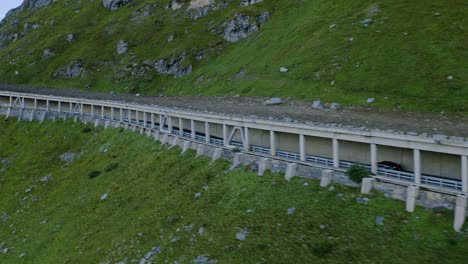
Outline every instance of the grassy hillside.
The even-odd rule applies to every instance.
[[[125,263],[139,262],[148,252],[153,252],[153,261],[160,263],[347,263],[351,262],[388,263],[467,263],[468,235],[451,232],[452,212],[442,210],[434,211],[418,208],[414,214],[405,213],[403,202],[387,199],[380,195],[370,196],[368,202],[360,198],[358,190],[336,185],[331,188],[320,188],[318,182],[295,178],[289,184],[279,175],[268,173],[262,178],[245,168],[228,171],[229,165],[222,160],[210,166],[208,158],[194,158],[194,151],[179,156],[180,149],[169,150],[146,137],[116,129],[101,130],[68,121],[28,123],[0,119],[0,126],[0,244],[0,263]],[[72,161],[73,154],[79,154]]]
[[[465,1],[456,0],[429,2],[424,0],[342,1],[319,0],[313,1],[294,0],[290,1],[268,0],[245,7],[240,6],[240,0],[226,1],[227,6],[210,12],[204,17],[192,19],[187,10],[190,1],[178,1],[183,7],[173,10],[169,0],[152,0],[136,1],[116,11],[111,11],[103,7],[101,1],[58,0],[50,6],[20,13],[18,24],[12,27],[15,17],[7,19],[0,28],[0,32],[11,36],[16,33],[25,35],[14,42],[9,39],[10,46],[0,50],[0,82],[30,84],[143,94],[204,95],[282,96],[310,100],[318,99],[350,105],[365,105],[368,97],[376,98],[374,106],[436,112],[442,111],[468,113],[467,48],[467,7]],[[252,17],[269,11],[270,18],[258,33],[237,43],[228,43],[219,33],[224,23],[234,19],[236,12]],[[158,59],[169,60],[185,54],[180,67],[193,66],[193,72],[182,78],[158,74],[153,66]],[[86,72],[78,78],[52,77],[57,70],[66,66],[73,61],[80,61]],[[128,42],[128,54],[119,55],[115,52],[119,39]],[[55,53],[54,57],[42,57],[46,48]],[[76,34],[76,40],[70,42],[66,40],[70,33]],[[289,73],[279,73],[280,67],[288,67]],[[39,29],[31,29],[32,24],[39,24]],[[25,23],[30,23],[28,29],[23,28]],[[371,19],[373,23],[363,23],[367,19]],[[175,40],[167,42],[172,35]]]

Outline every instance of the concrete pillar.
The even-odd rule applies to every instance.
[[[155,141],[159,141],[160,137],[160,133],[159,132],[155,132],[154,135],[154,139]]]
[[[168,129],[169,133],[173,133],[173,124],[172,120],[173,121],[171,116],[167,116],[168,124]]]
[[[61,114],[61,101],[58,101],[58,110],[57,108],[59,114],[60,112]]]
[[[339,168],[339,143],[338,139],[334,138],[333,139],[333,165],[335,168]]]
[[[415,183],[420,184],[421,182],[421,159],[420,150],[416,149],[414,149],[413,152],[414,174],[414,179]]]
[[[232,169],[236,168],[241,165],[242,161],[242,158],[244,154],[239,152],[235,153],[234,152],[233,159],[233,164],[231,168]]]
[[[114,120],[114,107],[111,107],[111,117],[110,115],[111,120]]]
[[[132,110],[128,109],[127,110],[128,123],[131,123],[132,121],[132,116],[131,111]]]
[[[182,148],[182,153],[185,153],[186,152],[190,149],[191,143],[190,141],[184,141],[183,150]]]
[[[305,162],[306,160],[306,143],[305,136],[302,134],[300,134],[299,137],[299,141],[300,157],[300,161]]]
[[[191,120],[191,138],[195,140],[196,133],[195,126],[195,121],[193,120]]]
[[[23,114],[24,110],[22,108],[21,110],[20,108],[19,113],[18,119],[21,120],[23,119]]]
[[[166,144],[168,141],[168,134],[166,133],[164,133],[162,137],[161,144]]]
[[[91,111],[91,117],[94,117],[95,113],[94,112],[94,105],[92,104],[90,105]],[[73,111],[72,109],[71,111]]]
[[[135,132],[136,130],[136,125],[132,125],[132,131]]]
[[[198,144],[197,148],[196,157],[198,157],[205,154],[204,151],[205,153],[205,145],[203,144]]]
[[[205,142],[209,144],[210,144],[210,124],[209,122],[205,122]]]
[[[179,118],[179,136],[182,137],[183,137],[183,120],[180,116]]]
[[[229,146],[229,142],[228,141],[229,139],[228,128],[226,124],[223,124],[223,144],[225,147]]]
[[[370,192],[371,192],[374,180],[374,178],[363,178],[362,180],[361,189],[361,193],[364,194],[370,194]]]
[[[35,97],[34,102],[34,110],[37,110],[37,100]]]
[[[120,122],[123,122],[123,109],[121,108],[120,107],[119,112]]]
[[[35,114],[35,110],[32,110],[31,113],[29,121],[32,122],[34,120]]]
[[[246,151],[250,151],[250,144],[249,129],[250,128],[246,127],[244,129],[244,145],[243,149]]]
[[[141,113],[143,114],[143,121],[144,125],[142,126],[147,127],[147,121],[146,112]]]
[[[221,158],[223,153],[223,149],[221,148],[216,148],[213,153],[212,158],[212,162],[213,162]]]
[[[179,137],[174,137],[174,139],[173,140],[170,148],[172,148],[176,146],[178,146],[180,139]]]
[[[139,125],[139,121],[140,119],[139,115],[139,111],[136,110],[135,112],[136,120],[136,125]]]
[[[270,131],[270,155],[272,156],[276,156],[276,136],[275,131],[271,130]]]
[[[96,119],[94,123],[95,128],[96,127],[99,126],[99,119]]]
[[[294,177],[298,175],[296,175],[297,168],[297,164],[295,163],[288,163],[287,165],[285,177],[286,180],[289,181]]]
[[[84,107],[82,102],[80,105],[80,115],[83,115],[84,111]]]
[[[464,192],[468,192],[468,156],[461,156],[461,172],[462,190]]]
[[[412,186],[408,186],[407,190],[406,205],[406,211],[409,212],[414,212],[416,199],[418,195],[419,191],[419,187],[415,185],[410,185]]]
[[[75,124],[78,120],[78,118],[76,115],[74,118],[74,119]],[[86,120],[88,119],[84,118],[84,123],[86,126],[87,122]]]
[[[101,106],[101,118],[104,119],[105,117],[104,106]]]
[[[377,145],[375,144],[370,144],[371,163],[371,172],[375,175],[379,174],[378,173],[378,161],[377,157],[378,155]]]
[[[460,232],[464,224],[466,216],[467,198],[467,196],[463,194],[459,194],[456,199],[455,209],[454,218],[454,223],[453,227],[456,232]]]
[[[333,174],[333,171],[331,170],[323,170],[321,176],[320,186],[323,187],[327,187],[331,182]]]
[[[154,129],[155,125],[155,118],[154,113],[151,113],[150,115],[151,129]]]
[[[258,176],[263,176],[266,170],[270,169],[270,159],[266,158],[260,158],[258,161]]]
[[[50,109],[50,104],[49,100],[46,100],[46,111],[49,111]]]
[[[125,123],[124,128],[124,130],[127,130],[129,127],[128,123]]]

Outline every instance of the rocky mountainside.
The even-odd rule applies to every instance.
[[[427,111],[468,113],[468,106],[466,32],[467,5],[464,1],[454,0],[442,3],[428,3],[422,0],[410,1],[372,1],[362,0],[345,3],[341,1],[219,0],[25,0],[21,6],[11,11],[0,24],[0,82],[77,88],[104,91],[150,94],[189,95],[252,95],[292,97],[303,99],[358,105],[372,104],[381,107]]]

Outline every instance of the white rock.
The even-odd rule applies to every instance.
[[[102,195],[100,199],[100,200],[104,200],[108,198],[109,194],[105,193],[107,194]]]
[[[329,26],[329,29],[333,29],[337,27],[337,24],[333,24]]]
[[[368,104],[374,103],[375,102],[375,98],[368,98],[367,101]]]
[[[281,67],[280,70],[281,73],[285,73],[289,72],[289,69],[285,67]]]
[[[453,81],[452,80],[455,78],[452,76],[447,76],[447,80]]]

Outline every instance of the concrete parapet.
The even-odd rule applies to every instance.
[[[406,203],[406,211],[409,212],[414,212],[416,200],[418,196],[419,192],[419,187],[415,185],[410,185],[412,186],[408,186],[407,190]]]
[[[174,137],[173,141],[172,141],[170,149],[171,148],[172,148],[176,146],[178,146],[180,139],[179,137]]]
[[[196,157],[198,157],[204,155],[205,151],[205,145],[203,144],[198,144],[197,147]]]
[[[295,163],[288,163],[286,169],[285,179],[288,181],[289,181],[294,177],[298,175],[296,175],[297,169],[297,164]]]
[[[374,178],[363,178],[362,180],[361,189],[361,193],[364,194],[369,194],[372,189],[373,184],[374,180]]]
[[[263,176],[266,170],[270,169],[271,167],[271,163],[269,158],[260,158],[258,161],[258,174],[259,176]]]
[[[213,151],[212,158],[212,162],[213,162],[221,158],[223,153],[223,149],[219,148],[217,148]]]
[[[182,151],[181,153],[185,153],[186,152],[190,149],[191,145],[191,142],[189,141],[184,141],[184,142],[183,146]]]
[[[327,187],[330,183],[332,179],[333,173],[333,171],[331,170],[323,170],[322,173],[320,182],[320,186],[323,187]]]
[[[164,133],[161,140],[160,140],[163,145],[167,143],[168,143],[168,138],[169,140],[168,134]]]
[[[456,232],[460,232],[464,224],[466,216],[467,198],[467,196],[463,194],[459,194],[456,199],[455,208],[454,219],[454,223],[453,227]]]
[[[238,153],[234,153],[233,158],[233,166],[232,164],[231,169],[233,169],[239,167],[242,163],[242,159],[244,155],[245,154],[241,153],[237,152]]]
[[[142,135],[145,133],[143,126],[142,128],[141,126],[139,134]]]
[[[135,132],[136,130],[136,125],[132,125],[132,131]]]
[[[35,118],[35,110],[32,110],[31,113],[29,121],[32,122]]]
[[[153,136],[155,141],[159,141],[160,139],[160,133],[156,131],[155,133],[154,131],[154,136]]]

